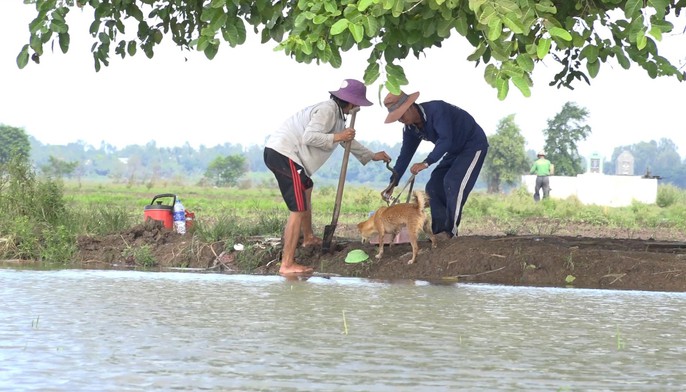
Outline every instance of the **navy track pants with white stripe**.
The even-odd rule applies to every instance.
[[[476,182],[485,159],[487,149],[458,154],[446,154],[433,171],[426,185],[426,191],[429,197],[432,219],[432,229],[433,233],[449,232],[453,237],[457,235],[463,207]]]

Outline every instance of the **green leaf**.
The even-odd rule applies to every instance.
[[[212,60],[216,55],[218,51],[218,45],[214,44],[210,44],[205,48],[204,53],[209,60]]]
[[[484,72],[484,78],[488,84],[495,88],[496,86],[496,80],[498,76],[498,70],[496,66],[492,64],[488,64]]]
[[[61,48],[62,53],[63,53],[67,54],[70,43],[70,37],[69,33],[65,32],[66,33],[61,33],[58,35],[60,50]]]
[[[136,41],[132,40],[128,42],[127,48],[127,52],[129,55],[130,56],[134,56],[136,53],[137,49],[137,45]]]
[[[103,32],[98,33],[98,37],[100,41],[103,44],[109,44],[110,40],[110,36]]]
[[[636,44],[638,49],[641,50],[646,47],[647,43],[647,38],[645,35],[644,31],[639,31],[636,37]]]
[[[212,0],[210,4],[210,7],[213,8],[221,8],[225,6],[226,4],[226,0]]]
[[[336,2],[332,1],[327,1],[324,3],[324,7],[327,12],[331,14],[340,15],[340,12],[337,13],[337,9]]]
[[[653,15],[650,19],[651,25],[660,29],[662,33],[670,32],[673,30],[674,26],[672,23],[664,20],[659,19],[654,17]]]
[[[389,76],[386,81],[385,84],[386,89],[391,93],[396,95],[400,94],[400,87],[398,83]]]
[[[330,31],[331,35],[337,35],[341,33],[347,29],[350,23],[347,19],[343,18],[344,19],[340,19],[332,25]]]
[[[367,36],[370,37],[374,37],[379,31],[379,23],[377,19],[373,17],[369,16],[365,16],[363,20],[363,22]]]
[[[437,29],[436,31],[438,36],[442,38],[446,38],[449,37],[452,29],[452,20],[448,20],[440,18],[437,24]]]
[[[486,3],[487,0],[469,0],[469,8],[475,13],[477,13],[479,9],[482,5]]]
[[[329,63],[335,68],[340,68],[342,64],[342,59],[338,50],[332,50],[330,54],[330,58]]]
[[[525,97],[530,97],[531,95],[530,87],[529,86],[526,79],[523,77],[515,76],[511,78],[511,79],[513,83],[520,91]]]
[[[502,32],[502,23],[500,19],[494,18],[492,18],[489,23],[488,35],[488,39],[492,41],[495,41],[501,36]]]
[[[501,68],[501,73],[502,73],[510,77],[524,77],[525,72],[520,68],[514,65],[513,63],[509,62],[504,62]]]
[[[522,34],[524,31],[524,27],[519,20],[520,19],[513,19],[510,14],[507,15],[502,17],[502,20],[505,25],[506,26],[514,33],[518,34]]]
[[[372,5],[374,1],[372,0],[360,0],[357,6],[358,11],[363,12],[371,5]]]
[[[531,55],[530,55],[523,53],[519,53],[516,58],[516,62],[521,68],[527,72],[531,72],[533,71],[535,67],[533,59],[532,59]]]
[[[228,19],[228,15],[222,12],[219,12],[212,20],[209,26],[212,30],[216,31],[220,29],[221,27],[225,25]]]
[[[348,26],[348,28],[356,42],[360,43],[364,37],[364,29],[362,25],[350,23]]]
[[[155,29],[153,33],[153,41],[157,44],[161,43],[163,36],[162,32],[159,29]]]
[[[392,13],[393,17],[398,17],[403,13],[405,4],[405,0],[396,0],[392,9]]]
[[[482,43],[479,44],[479,45],[473,53],[467,57],[468,62],[469,61],[476,61],[480,59],[483,54],[486,50],[486,46]]]
[[[656,16],[661,19],[663,19],[665,15],[665,12],[670,3],[670,0],[649,0],[646,2],[656,10]]]
[[[558,27],[550,27],[548,30],[551,35],[551,36],[560,38],[566,41],[572,41],[572,37],[570,33],[566,30],[562,28]]]
[[[658,71],[656,63],[652,62],[647,62],[643,67],[645,68],[651,78],[654,79],[657,77],[658,73],[657,71]]]
[[[550,49],[551,43],[551,39],[547,38],[541,38],[538,43],[537,48],[537,55],[539,59],[543,59],[548,53]]]
[[[209,43],[208,39],[206,36],[202,35],[198,38],[197,43],[197,50],[200,51],[204,52],[204,50],[208,47]]]
[[[587,65],[587,69],[590,77],[594,79],[597,75],[599,71],[600,67],[600,61],[596,61],[598,60],[592,62],[589,60],[586,65]]]
[[[408,84],[408,80],[407,80],[405,75],[404,70],[401,66],[393,64],[386,64],[385,70],[388,76],[392,80],[396,81],[398,85],[404,85]]]
[[[479,23],[481,23],[485,25],[490,25],[489,23],[491,19],[495,17],[497,18],[498,16],[494,7],[487,5],[483,7],[483,11],[478,17]]]
[[[498,0],[496,3],[499,13],[505,15],[510,15],[515,18],[519,18],[522,16],[522,12],[518,5],[514,2],[510,0]]]
[[[469,30],[469,26],[466,19],[466,16],[461,14],[453,23],[455,28],[460,35],[465,36],[468,34]]]
[[[239,39],[238,32],[235,25],[231,24],[228,24],[223,27],[222,32],[222,36],[224,40],[228,42],[231,47],[235,47],[238,43]]]
[[[24,45],[17,57],[16,62],[19,68],[22,69],[28,64],[29,57],[28,48],[29,50],[29,45]]]
[[[662,37],[662,33],[661,29],[657,26],[652,25],[650,30],[649,33],[652,36],[658,41],[661,41]]]
[[[208,23],[218,14],[222,12],[221,10],[214,8],[204,8],[201,14],[200,19],[202,21]]]
[[[500,101],[504,100],[507,96],[509,91],[509,83],[508,79],[500,78],[500,77],[496,79],[497,96]]]
[[[313,23],[316,25],[318,25],[322,24],[328,20],[328,16],[326,15],[317,14],[313,19]]]
[[[555,5],[551,2],[548,0],[544,0],[539,3],[535,3],[535,8],[537,11],[542,13],[557,14],[557,9]]]
[[[365,70],[363,79],[365,84],[370,85],[376,81],[379,78],[380,74],[380,67],[378,63],[376,62],[371,62]]]
[[[301,45],[301,50],[304,54],[311,55],[313,51],[313,48],[311,42],[307,41],[303,41],[303,42]]]
[[[63,20],[53,19],[50,25],[50,27],[53,32],[60,33],[65,33],[69,30],[66,24]]]
[[[126,8],[126,10],[127,14],[135,19],[139,22],[143,20],[144,18],[142,11],[138,8],[135,3],[130,3]]]
[[[625,16],[627,19],[631,19],[640,12],[641,7],[643,3],[643,0],[627,0],[627,1],[624,7],[624,12]]]
[[[234,26],[237,32],[237,38],[236,43],[237,45],[241,45],[245,43],[247,36],[246,29],[244,23],[244,21],[240,18],[235,17],[237,18],[233,18],[233,22],[229,21],[228,23],[229,23],[233,26]]]
[[[597,61],[599,50],[598,52],[598,47],[594,45],[588,45],[582,49],[579,56],[579,59],[583,59],[586,58],[589,62],[593,62]]]
[[[629,60],[624,53],[624,50],[620,47],[616,46],[612,48],[612,51],[616,54],[618,62],[623,69],[629,69],[631,64]]]

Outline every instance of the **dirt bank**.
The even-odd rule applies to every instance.
[[[500,236],[469,234],[441,242],[433,250],[428,240],[420,241],[421,250],[415,264],[407,265],[411,255],[410,244],[397,244],[386,249],[381,260],[375,260],[376,245],[362,244],[354,236],[354,228],[341,225],[337,230],[335,250],[325,253],[318,248],[300,248],[297,256],[300,263],[313,266],[318,273],[385,280],[414,279],[436,282],[474,282],[507,285],[516,285],[685,292],[686,288],[686,243],[656,238],[616,238],[619,234],[602,231],[615,237],[572,236],[566,235],[532,235]],[[77,261],[94,267],[137,267],[144,263],[153,264],[155,268],[187,268],[210,272],[235,273],[277,274],[280,246],[278,238],[253,238],[242,241],[245,250],[224,249],[221,243],[200,245],[189,235],[181,236],[150,223],[139,225],[123,233],[101,237],[84,237],[79,239]],[[358,264],[345,263],[346,254],[353,249],[362,249],[370,256],[369,260]],[[665,233],[665,238],[673,234]]]

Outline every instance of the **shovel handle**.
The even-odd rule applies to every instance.
[[[336,225],[340,211],[343,191],[345,182],[351,146],[352,141],[346,141],[344,144],[344,152],[342,164],[338,183],[333,215],[332,222],[332,227]],[[354,128],[356,117],[357,112],[359,111],[359,107],[355,107],[351,112],[350,128]]]

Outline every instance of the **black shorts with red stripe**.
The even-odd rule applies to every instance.
[[[297,212],[307,211],[306,195],[305,191],[313,187],[313,181],[305,172],[303,168],[289,158],[270,148],[266,147],[264,150],[264,161],[266,165],[274,174],[279,186],[282,196],[290,211]]]

